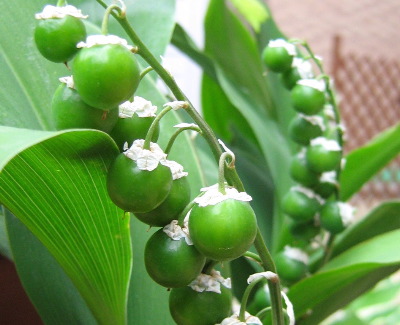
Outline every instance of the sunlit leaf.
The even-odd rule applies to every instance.
[[[0,200],[11,212],[17,216],[50,251],[78,289],[100,324],[124,324],[126,320],[126,300],[131,264],[131,249],[129,231],[129,218],[110,201],[105,185],[107,168],[118,151],[114,142],[104,133],[96,131],[70,131],[53,133],[19,129],[21,136],[28,138],[30,133],[36,137],[36,145],[31,143],[25,148],[11,146],[17,130],[2,126],[0,134],[2,139],[1,152],[9,153],[5,164],[3,156],[0,162],[1,169],[0,176]]]
[[[400,124],[397,125],[381,133],[365,145],[353,151],[346,156],[346,163],[340,177],[341,191],[341,200],[346,201],[355,193],[372,177],[387,164],[400,153]]]

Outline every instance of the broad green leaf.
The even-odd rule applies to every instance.
[[[320,274],[321,276],[309,282],[301,282],[289,291],[288,295],[294,305],[296,316],[299,320],[295,324],[304,325],[316,325],[321,323],[321,321],[334,312],[344,307],[349,303],[369,290],[373,287],[381,280],[399,269],[400,264],[362,270],[355,266]]]
[[[86,130],[81,131],[43,132],[41,141],[34,145],[27,146],[22,152],[19,147],[5,166],[0,160],[0,166],[4,166],[0,174],[0,200],[9,210],[15,214],[50,251],[78,289],[100,324],[124,324],[126,320],[126,300],[131,264],[131,248],[129,232],[129,218],[110,201],[105,185],[107,167],[118,152],[115,144],[102,132]],[[37,137],[39,132],[20,129],[21,134],[33,133]],[[1,127],[3,139],[10,128]],[[6,138],[6,143],[12,143],[14,136]],[[8,144],[4,150],[10,150]],[[9,134],[14,135],[15,129]]]
[[[400,263],[400,254],[397,245],[392,244],[400,242],[400,229],[397,229],[372,238],[360,243],[345,251],[333,259],[322,268],[320,272],[341,268],[350,265],[359,264],[357,265],[366,264],[383,264]]]
[[[365,145],[353,151],[346,156],[346,163],[340,177],[341,191],[341,200],[346,201],[354,194],[373,176],[400,153],[400,124],[397,124],[381,133]]]
[[[87,325],[93,325],[98,324],[86,304],[69,277],[65,273],[55,259],[37,238],[32,234],[20,220],[7,211],[7,223],[8,233],[13,249],[13,255],[18,273],[23,275],[20,279],[25,289],[28,293],[34,305],[38,311],[44,324],[49,324],[68,325],[72,324]]]
[[[257,0],[230,0],[240,13],[257,33],[261,30],[261,25],[269,18],[269,13],[263,5]]]
[[[395,229],[400,229],[400,202],[396,201],[388,201],[390,202],[385,202],[375,208],[359,221],[349,228],[341,235],[336,239],[334,247],[332,257],[336,256],[353,246],[357,244],[373,237]]]
[[[242,91],[252,96],[253,101],[257,103],[256,108],[263,112],[267,112],[271,113],[274,109],[267,83],[262,75],[263,69],[259,52],[255,41],[237,17],[227,8],[226,1],[216,0],[212,0],[207,11],[205,22],[206,46],[206,53],[210,55],[229,78],[236,82]]]
[[[2,14],[0,28],[0,100],[0,125],[6,125],[18,127],[28,127],[34,129],[53,129],[53,124],[50,114],[50,103],[51,95],[57,86],[59,76],[71,74],[62,64],[52,63],[41,57],[34,44],[33,33],[35,23],[34,14],[41,11],[47,1],[43,0],[26,1],[22,0],[12,1],[12,10],[8,1],[0,1],[0,10]]]
[[[201,96],[202,106],[202,111],[208,123],[212,128],[216,134],[229,143],[233,142],[237,138],[245,137],[254,144],[258,144],[252,129],[242,114],[230,101],[219,84],[206,74],[204,74],[202,81],[202,92]]]
[[[310,317],[305,319],[304,324],[316,324],[334,311],[344,306],[367,290],[373,287],[377,282],[396,270],[400,267],[400,255],[398,252],[397,246],[393,244],[400,240],[400,230],[396,230],[373,238],[367,241],[361,243],[346,251],[332,260],[321,269],[321,271],[310,277],[303,280],[292,287],[289,292],[289,297],[294,304],[297,318],[306,313],[308,309],[312,309],[313,311]]]
[[[395,324],[400,316],[400,312],[398,306],[398,298],[400,295],[400,283],[397,278],[398,278],[396,273],[390,277],[381,281],[370,291],[364,294],[351,303],[346,309],[346,313],[350,312],[359,315],[363,322],[363,324],[378,324],[383,321],[389,324]]]
[[[174,31],[172,36],[171,43],[195,62],[202,68],[204,73],[206,74],[214,80],[216,80],[215,70],[214,68],[214,64],[210,58],[201,50],[197,46],[191,38],[182,27],[176,23]]]
[[[176,0],[125,0],[126,9],[128,21],[133,27],[135,31],[141,38],[154,55],[158,58],[164,53],[167,46],[172,35],[175,23],[174,17]],[[67,3],[80,7],[84,13],[89,15],[89,20],[98,26],[101,26],[105,9],[95,0],[71,0]],[[123,30],[114,18],[110,18],[109,23],[109,33],[127,37]],[[102,1],[108,5],[113,1]]]

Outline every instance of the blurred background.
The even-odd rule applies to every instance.
[[[346,152],[367,142],[382,130],[396,124],[400,118],[400,0],[375,1],[371,0],[327,0],[323,1],[313,0],[266,0],[278,25],[288,38],[300,38],[308,41],[315,53],[323,57],[326,71],[333,76],[340,101],[340,107],[347,132]],[[2,286],[0,293],[0,324],[8,325],[19,324],[42,324],[23,291],[11,262],[0,256],[0,279]],[[353,198],[352,203],[356,205],[361,213],[366,208],[370,208],[380,201],[400,197],[400,158],[397,158],[375,178],[367,184],[359,194]],[[200,88],[201,70],[171,45],[163,58],[180,86],[196,106],[201,109]],[[188,31],[199,47],[203,48],[203,20],[209,0],[177,0],[176,20]]]
[[[289,38],[299,38],[307,41],[315,53],[323,58],[326,72],[333,76],[338,96],[343,121],[347,131],[345,151],[348,152],[364,144],[373,138],[376,134],[400,121],[400,2],[396,0],[375,1],[371,0],[343,0],[339,1],[329,0],[322,1],[314,0],[265,0],[271,9],[273,17],[284,34]],[[400,156],[363,188],[361,192],[352,199],[352,203],[357,206],[359,215],[382,200],[400,197]],[[199,68],[170,45],[165,56],[167,63],[179,84],[196,106],[201,108],[199,91],[201,72]],[[177,0],[177,20],[190,34],[201,49],[204,41],[202,23],[209,0]]]

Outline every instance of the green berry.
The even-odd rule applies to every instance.
[[[341,153],[341,148],[336,140],[331,140],[321,137],[311,140],[311,144],[306,150],[306,158],[309,168],[313,171],[317,173],[321,173],[331,171],[335,169],[340,165],[342,152]]]
[[[320,209],[320,204],[316,196],[312,191],[303,188],[295,187],[290,190],[284,197],[282,201],[282,206],[283,212],[290,216],[294,220],[299,222],[303,222],[312,220]]]
[[[314,115],[321,111],[325,103],[325,97],[324,86],[323,82],[313,79],[303,79],[297,82],[291,92],[291,99],[295,110],[306,115]]]
[[[278,39],[276,40],[270,41],[262,53],[262,57],[265,64],[271,71],[278,72],[283,72],[289,69],[292,64],[293,58],[296,54],[295,46],[289,43],[282,39]]]

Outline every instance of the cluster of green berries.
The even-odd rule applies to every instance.
[[[161,227],[149,239],[145,248],[145,264],[147,272],[154,281],[163,286],[172,289],[170,295],[170,309],[175,322],[182,325],[212,325],[220,322],[230,315],[232,298],[229,280],[223,278],[212,266],[217,263],[233,260],[243,255],[254,242],[257,232],[257,224],[255,214],[249,203],[251,197],[228,186],[214,186],[203,189],[192,203],[188,174],[179,163],[168,159],[166,154],[157,143],[160,130],[156,114],[157,107],[147,100],[134,95],[140,81],[140,70],[131,47],[125,40],[113,35],[92,35],[87,37],[82,12],[73,6],[56,7],[47,5],[42,12],[36,15],[38,22],[35,32],[35,42],[40,53],[47,59],[54,62],[70,64],[72,75],[60,78],[61,83],[55,92],[52,102],[52,112],[57,130],[76,128],[97,129],[110,134],[121,151],[109,167],[107,177],[107,191],[112,202],[126,212],[132,213],[136,218],[152,227]],[[186,102],[175,101],[164,105],[165,109],[185,108]]]
[[[299,151],[292,159],[290,167],[290,174],[293,180],[298,183],[283,197],[282,206],[283,212],[293,220],[290,229],[295,239],[308,243],[320,233],[320,226],[330,233],[335,234],[343,231],[351,219],[352,209],[346,204],[336,200],[336,194],[338,190],[337,170],[341,168],[342,154],[342,149],[338,142],[336,129],[341,126],[335,124],[333,110],[327,90],[326,80],[315,78],[311,62],[301,57],[299,49],[294,44],[282,39],[277,39],[269,42],[262,54],[264,62],[268,69],[281,75],[281,79],[284,85],[290,92],[290,96],[293,108],[297,113],[289,125],[289,137],[298,145]],[[283,279],[290,283],[297,281],[306,275],[307,269],[304,256],[296,259],[296,256],[303,256],[298,248],[292,247],[279,253],[276,257],[276,261],[278,272]],[[297,272],[289,272],[297,269]]]
[[[83,19],[88,18],[75,7],[69,5],[61,7],[46,5],[43,11],[35,16],[38,22],[34,32],[35,43],[40,53],[47,59],[53,62],[71,63],[72,76],[60,78],[61,83],[53,96],[52,105],[52,113],[54,118],[56,129],[83,128],[94,128],[108,133],[112,131],[118,120],[119,111],[118,106],[132,97],[139,83],[140,77],[140,69],[131,48],[125,40],[113,35],[93,35],[87,36]]]

